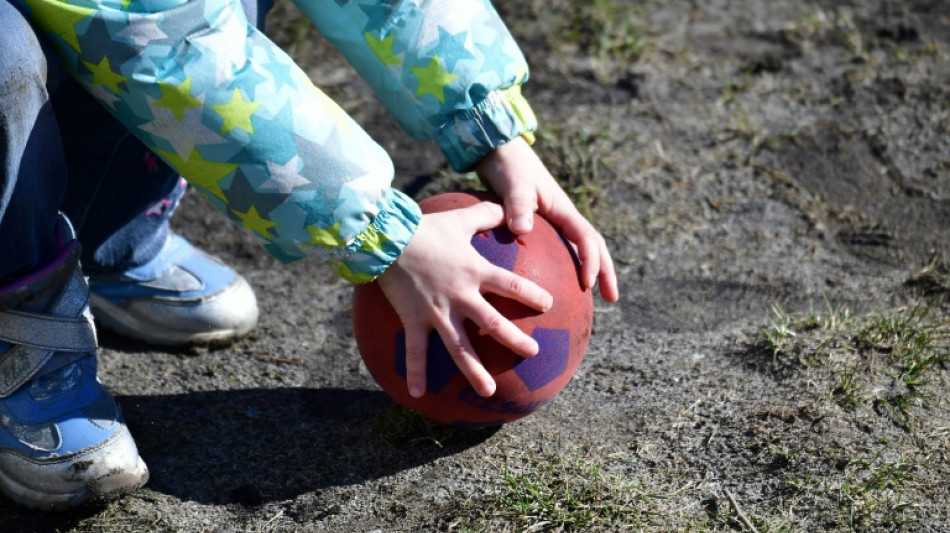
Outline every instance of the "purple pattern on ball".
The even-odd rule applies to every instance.
[[[460,372],[437,332],[431,331],[428,341],[428,353],[426,369],[426,388],[429,393],[438,393]],[[396,371],[399,376],[405,378],[407,374],[406,361],[405,332],[401,330],[396,337]]]
[[[512,271],[515,265],[520,248],[515,236],[505,225],[492,230],[476,234],[471,238],[471,243],[478,253],[495,265]]]
[[[566,329],[535,328],[531,335],[539,344],[539,353],[534,357],[522,359],[515,365],[514,369],[525,385],[532,392],[546,385],[561,375],[567,367],[570,348],[570,332]]]

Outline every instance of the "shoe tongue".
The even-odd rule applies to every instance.
[[[77,360],[70,360],[66,358],[57,357],[55,361],[51,361],[43,370],[42,374],[35,377],[29,387],[30,395],[37,401],[46,401],[77,389],[82,383],[82,369]],[[86,353],[86,357],[91,356]]]
[[[141,282],[150,282],[163,278],[177,265],[193,253],[193,247],[183,238],[175,234],[170,234],[160,252],[149,262],[125,271],[119,277],[135,280]]]

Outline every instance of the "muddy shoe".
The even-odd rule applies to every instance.
[[[111,395],[97,380],[96,337],[91,315],[88,310],[88,287],[78,267],[78,254],[74,241],[65,245],[54,263],[21,283],[0,288],[0,490],[18,503],[39,509],[61,509],[96,500],[112,499],[141,487],[148,480],[148,471]]]
[[[257,324],[258,310],[255,294],[246,280],[218,260],[195,248],[182,237],[172,234],[155,260],[115,276],[98,276],[90,278],[91,306],[95,316],[103,326],[128,336],[161,345],[175,345],[229,341],[247,334]]]

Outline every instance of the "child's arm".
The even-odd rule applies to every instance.
[[[349,281],[368,282],[391,264],[412,236],[420,216],[414,201],[390,187],[394,171],[388,154],[329,98],[315,88],[304,72],[286,54],[247,21],[239,0],[16,0],[60,57],[63,64],[121,123],[207,197],[213,205],[261,240],[266,250],[283,262],[316,256]]]
[[[416,139],[435,139],[453,168],[460,171],[475,170],[504,199],[510,225],[517,234],[531,230],[519,220],[535,210],[552,222],[578,249],[585,278],[591,287],[599,276],[603,298],[613,302],[618,296],[612,263],[605,242],[595,229],[581,216],[522,137],[538,126],[533,112],[520,91],[528,76],[527,64],[514,39],[488,0],[444,0],[436,2],[337,2],[326,0],[294,0],[329,40],[338,48],[371,86],[406,132]],[[426,345],[429,329],[437,330],[455,361],[480,395],[492,394],[495,385],[473,351],[461,323],[468,317],[502,343],[526,357],[538,351],[534,341],[497,312],[480,295],[484,292],[502,293],[541,310],[550,305],[550,295],[528,281],[492,267],[468,245],[474,232],[505,223],[505,215],[494,207],[490,213],[466,210],[424,217],[411,242],[378,281],[406,327],[408,384],[412,395],[421,395],[425,388]]]
[[[528,78],[528,66],[522,52],[489,0],[442,0],[425,2],[373,0],[349,1],[321,0],[293,0],[320,31],[347,59],[368,83],[407,134],[418,140],[434,140],[442,150],[451,166],[458,171],[470,171],[477,162],[497,147],[536,128],[536,119],[528,103],[521,94],[521,86]]]

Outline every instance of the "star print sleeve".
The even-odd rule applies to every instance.
[[[269,253],[286,262],[314,255],[350,281],[365,282],[377,277],[401,252],[413,234],[421,216],[415,202],[390,187],[394,171],[388,155],[331,100],[315,88],[293,61],[246,20],[239,0],[22,0],[22,5],[75,77],[120,121],[234,221],[259,238]]]
[[[466,171],[496,147],[520,135],[532,140],[531,133],[537,126],[537,120],[519,88],[528,77],[527,61],[489,0],[444,0],[440,1],[400,0],[293,0],[327,39],[331,41],[368,82],[407,133],[419,140],[435,139],[451,165],[458,171]]]

